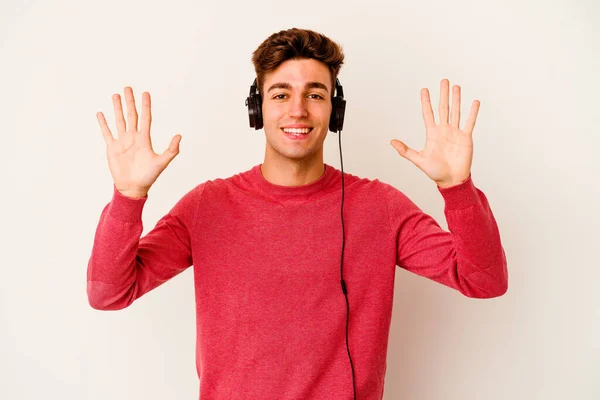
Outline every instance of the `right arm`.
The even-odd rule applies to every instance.
[[[143,206],[147,199],[147,193],[160,174],[179,152],[180,135],[176,135],[171,141],[169,148],[159,155],[153,151],[150,135],[151,115],[150,95],[146,91],[142,95],[142,113],[139,131],[137,113],[132,89],[126,86],[125,93],[127,104],[127,125],[125,120],[119,94],[113,95],[113,105],[116,118],[117,138],[113,137],[102,112],[98,112],[97,117],[106,145],[108,164],[114,181],[112,201],[103,209],[96,231],[92,253],[88,264],[87,279],[87,292],[90,305],[95,309],[112,310],[125,308],[138,298],[190,266],[192,262],[190,236],[197,206],[196,190],[192,190],[181,199],[168,214],[159,220],[155,228],[140,240],[143,227],[141,217]],[[199,185],[200,195],[204,185]]]

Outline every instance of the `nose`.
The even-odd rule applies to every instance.
[[[307,117],[308,113],[305,101],[305,98],[301,95],[293,96],[289,103],[289,116],[296,118],[300,118]]]

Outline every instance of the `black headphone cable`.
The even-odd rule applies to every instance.
[[[343,163],[341,141],[341,131],[338,130],[339,140],[340,157],[340,161],[342,176],[342,186],[341,209],[342,235],[342,250],[341,254],[340,267],[341,283],[342,291],[345,296],[347,310],[346,319],[346,346],[350,363],[352,374],[353,390],[354,396],[354,400],[356,400],[356,392],[355,375],[354,368],[352,360],[350,353],[348,336],[349,324],[349,315],[350,311],[347,293],[347,288],[345,282],[343,278],[343,261],[345,242],[345,233],[343,215],[344,193],[344,178]]]

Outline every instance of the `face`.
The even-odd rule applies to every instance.
[[[262,109],[264,129],[266,137],[266,158],[275,159],[285,159],[296,161],[302,161],[323,160],[323,144],[328,132],[329,121],[332,109],[331,96],[331,74],[327,66],[322,62],[312,59],[287,60],[265,75],[262,94]],[[310,131],[296,136],[292,133],[286,133],[283,128],[295,125],[309,127]]]

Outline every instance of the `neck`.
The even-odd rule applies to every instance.
[[[309,184],[319,179],[324,174],[325,168],[324,163],[322,158],[308,161],[306,160],[276,160],[266,157],[261,167],[261,171],[264,178],[271,183],[283,186],[300,186]]]

